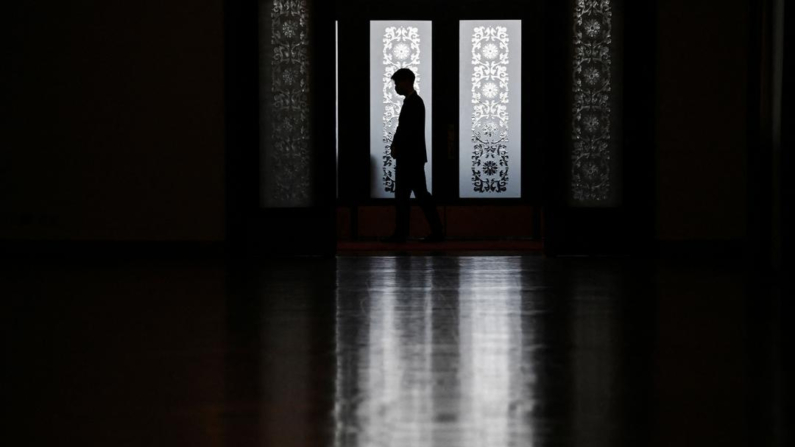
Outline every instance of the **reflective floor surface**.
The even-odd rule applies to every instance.
[[[215,261],[8,261],[2,272],[4,359],[3,399],[10,414],[6,445],[165,446],[485,446],[785,446],[790,439],[791,396],[789,326],[782,324],[791,313],[779,287],[731,263],[715,261],[676,262],[629,259],[550,258],[532,256],[388,256],[277,260],[252,263]]]

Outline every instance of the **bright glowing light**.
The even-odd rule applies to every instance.
[[[430,21],[372,21],[370,31],[370,191],[372,198],[393,198],[395,189],[395,162],[390,153],[390,147],[404,98],[395,93],[391,77],[399,68],[410,68],[415,74],[415,88],[424,101],[426,109],[425,134],[428,162],[425,166],[427,189],[432,191],[432,79],[431,50],[432,26]]]
[[[521,196],[521,21],[509,20],[505,21],[460,21],[460,46],[459,97],[460,111],[459,134],[459,196],[470,198],[516,198]]]

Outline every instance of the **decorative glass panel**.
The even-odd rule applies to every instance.
[[[460,21],[460,39],[459,102],[460,106],[459,139],[459,195],[463,198],[521,198],[521,20],[501,20],[497,21]]]
[[[415,74],[415,89],[424,101],[426,109],[425,136],[428,160],[425,166],[426,180],[429,192],[432,184],[432,87],[431,46],[432,26],[430,21],[372,21],[370,31],[370,133],[371,137],[370,150],[370,189],[372,198],[393,198],[395,190],[395,161],[390,154],[390,148],[404,99],[395,92],[391,77],[399,68],[410,68]]]
[[[261,161],[260,204],[264,207],[296,207],[311,206],[313,199],[313,176],[311,162],[311,137],[309,76],[309,11],[307,0],[260,0],[259,28],[260,56],[260,157]]]
[[[576,0],[574,12],[573,98],[572,113],[571,199],[582,204],[600,205],[612,198],[612,184],[611,161],[614,144],[611,126],[613,93],[612,76],[612,6],[610,0]]]

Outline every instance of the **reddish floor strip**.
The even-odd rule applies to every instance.
[[[341,252],[364,252],[387,251],[442,251],[446,252],[463,251],[539,251],[543,250],[543,242],[536,240],[511,240],[477,241],[451,240],[438,243],[423,243],[419,241],[410,240],[403,244],[385,243],[377,241],[339,241],[336,248]]]

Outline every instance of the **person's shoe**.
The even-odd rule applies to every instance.
[[[401,235],[393,234],[393,235],[381,239],[381,242],[386,243],[405,243],[406,241],[406,237]]]
[[[436,243],[443,242],[445,239],[443,234],[441,233],[433,233],[421,239],[421,242],[426,243]]]

